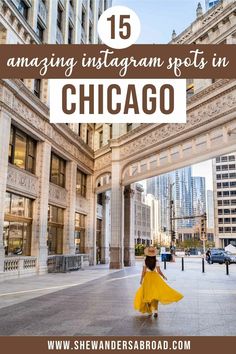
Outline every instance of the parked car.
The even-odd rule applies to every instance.
[[[235,255],[228,251],[226,251],[227,254],[230,258],[230,263],[236,263],[236,255]]]
[[[209,263],[211,264],[216,263],[222,264],[226,262],[232,263],[236,263],[236,256],[233,255],[228,252],[218,249],[212,249]]]

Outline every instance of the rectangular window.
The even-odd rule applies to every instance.
[[[78,213],[75,213],[75,243],[76,253],[85,253],[85,241],[86,223],[86,216],[82,214]]]
[[[225,171],[229,169],[229,166],[227,165],[222,165],[221,167],[222,171]]]
[[[58,4],[57,15],[57,25],[60,30],[62,30],[62,20],[63,12],[60,6]]]
[[[229,156],[229,161],[235,161],[235,156]]]
[[[226,227],[224,228],[225,232],[226,233],[231,233],[231,227]]]
[[[50,182],[51,182],[64,188],[65,186],[65,181],[66,165],[66,161],[55,154],[53,152],[51,155],[51,163],[50,178]]]
[[[73,42],[73,29],[69,24],[68,35],[68,44],[72,44]]]
[[[47,239],[48,247],[48,254],[51,255],[58,254],[62,254],[63,252],[63,239],[64,217],[64,210],[55,206],[49,205],[48,210],[48,241]]]
[[[77,194],[85,198],[86,198],[87,180],[87,175],[79,170],[77,170],[76,183],[76,190]]]
[[[29,256],[31,255],[31,245],[32,223],[32,200],[15,194],[10,193],[6,193],[5,205],[4,218],[3,241],[6,256],[18,255]]]
[[[38,21],[37,23],[37,28],[36,32],[40,40],[43,42],[44,36],[44,29]]]
[[[230,218],[224,218],[224,223],[230,223],[231,222]],[[220,220],[220,219],[219,218],[219,220]],[[223,219],[222,220],[223,222]]]
[[[81,22],[83,28],[85,31],[85,29],[86,25],[85,27],[86,21],[86,15],[85,11],[82,11],[82,15]]]
[[[39,98],[40,98],[41,90],[41,79],[35,79],[34,82],[34,94]]]
[[[27,21],[28,18],[28,13],[29,9],[27,5],[24,0],[20,0],[18,3],[18,10]]]
[[[91,44],[93,41],[93,27],[90,23],[89,30],[89,43]]]
[[[9,145],[8,154],[8,161],[18,167],[33,173],[35,172],[36,147],[36,141],[26,134],[13,126],[12,125],[11,129]]]

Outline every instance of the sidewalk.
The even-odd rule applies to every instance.
[[[9,306],[28,300],[35,298],[58,291],[64,289],[84,284],[97,279],[104,277],[118,271],[116,270],[110,270],[108,265],[99,265],[95,267],[86,267],[85,270],[74,271],[69,273],[50,273],[42,275],[37,275],[7,280],[0,282],[0,309]]]
[[[159,305],[159,315],[157,320],[137,312],[133,307],[133,300],[139,284],[142,267],[142,261],[137,261],[135,267],[127,267],[122,270],[110,270],[105,266],[100,266],[88,268],[84,271],[62,274],[51,274],[35,277],[11,280],[0,284],[0,330],[0,335],[72,335],[76,336],[85,335],[105,335],[110,336],[117,335],[192,336],[204,336],[208,335],[219,336],[236,336],[236,264],[229,265],[229,275],[226,275],[226,265],[210,264],[205,263],[205,273],[202,273],[202,264],[201,259],[188,257],[185,261],[185,271],[181,270],[181,259],[177,258],[175,262],[166,262],[166,271],[162,262],[161,266],[163,273],[167,276],[169,285],[182,293],[185,297],[181,301],[167,306]]]

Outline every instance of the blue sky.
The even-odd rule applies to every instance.
[[[170,41],[173,29],[175,29],[177,34],[181,33],[192,22],[196,19],[196,10],[198,2],[201,2],[204,12],[205,10],[205,1],[203,0],[153,0],[113,0],[113,5],[121,5],[129,7],[136,12],[140,19],[141,23],[141,34],[138,43],[144,43],[148,44],[157,43],[166,43]]]

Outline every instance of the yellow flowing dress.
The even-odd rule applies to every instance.
[[[159,273],[155,270],[151,271],[147,269],[142,284],[136,293],[134,301],[134,308],[142,313],[150,313],[150,306],[147,305],[154,301],[158,301],[162,304],[169,304],[175,302],[177,302],[183,298],[183,295],[169,286],[163,279]]]

